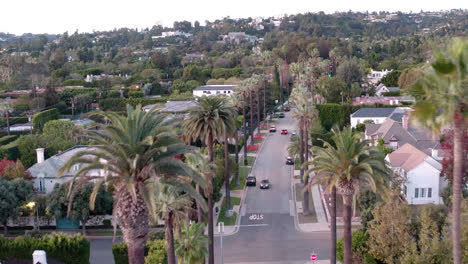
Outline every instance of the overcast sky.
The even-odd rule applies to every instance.
[[[211,21],[228,16],[232,18],[244,18],[261,16],[265,17],[281,15],[323,11],[328,14],[337,11],[395,11],[410,12],[447,10],[457,8],[468,9],[468,0],[446,0],[442,1],[428,0],[394,0],[388,1],[352,0],[250,0],[129,0],[1,0],[0,32],[7,32],[15,34],[30,33],[62,33],[66,31],[72,33],[76,31],[83,32],[90,32],[125,27],[142,29],[158,23],[169,27],[175,21],[187,20],[192,21],[199,20],[202,24],[206,19]]]

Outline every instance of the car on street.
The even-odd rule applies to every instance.
[[[285,114],[284,113],[280,113],[279,116],[279,118],[284,118],[285,116]]]
[[[296,131],[292,131],[291,134],[291,135],[295,136],[297,134]]]
[[[289,112],[290,111],[290,107],[288,107],[284,108],[285,113],[286,112]]]
[[[270,185],[269,180],[267,179],[263,179],[260,184],[260,189],[269,189]]]
[[[250,175],[247,177],[246,184],[248,186],[256,186],[256,177],[254,175]]]
[[[287,157],[286,161],[286,165],[294,165],[294,161],[291,157]]]
[[[270,128],[269,132],[276,132],[276,126],[275,125],[271,125]]]
[[[281,132],[282,135],[287,135],[288,134],[288,130],[286,129],[282,129]]]

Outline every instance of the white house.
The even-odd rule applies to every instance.
[[[193,91],[193,95],[196,97],[200,97],[204,95],[209,96],[223,95],[224,96],[231,96],[233,92],[234,87],[236,87],[236,85],[206,85],[195,88]]]
[[[371,71],[367,76],[368,82],[372,84],[375,84],[379,82],[384,76],[392,71],[393,70],[389,70],[385,69],[382,71],[377,71],[371,70]]]
[[[443,166],[435,159],[412,145],[408,143],[386,156],[386,160],[391,168],[397,175],[401,175],[406,179],[406,183],[402,187],[402,194],[405,196],[408,203],[413,205],[433,203],[434,204],[442,204],[441,192],[447,185],[446,181],[440,175]]]
[[[392,92],[396,92],[400,91],[399,87],[388,87],[382,83],[376,87],[376,90],[375,95],[378,96],[383,96],[383,93]]]
[[[392,108],[388,107],[380,108],[374,108],[370,107],[368,108],[362,108],[350,115],[351,128],[355,128],[359,124],[368,122],[376,124],[381,124],[390,118],[401,123],[401,119],[404,114],[409,108],[405,107],[400,107]]]
[[[44,148],[36,149],[37,157],[37,163],[28,169],[33,179],[33,185],[36,192],[48,194],[52,191],[56,183],[61,184],[65,183],[71,180],[75,173],[81,168],[80,164],[74,165],[69,172],[65,172],[57,179],[57,170],[61,167],[75,154],[80,151],[86,150],[89,146],[80,146],[78,145],[57,154],[44,161]],[[91,177],[104,177],[104,171],[100,170],[90,171],[88,175]]]

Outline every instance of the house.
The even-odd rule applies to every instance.
[[[355,97],[353,101],[352,105],[361,105],[365,104],[370,105],[376,104],[395,105],[399,105],[403,103],[403,102],[408,103],[415,103],[415,98],[410,96],[388,96],[390,97],[384,96],[386,97],[380,96],[362,96],[360,97]]]
[[[57,170],[61,167],[74,155],[80,151],[88,149],[88,146],[82,146],[78,145],[57,154],[44,161],[44,148],[40,148],[36,149],[37,159],[37,163],[28,169],[33,179],[33,183],[34,189],[38,192],[47,194],[51,192],[56,184],[62,184],[72,180],[73,176],[80,168],[79,164],[74,165],[69,172],[65,172],[57,179]],[[96,170],[89,172],[90,177],[104,177],[104,170]]]
[[[385,69],[381,71],[377,71],[371,70],[371,71],[367,76],[368,82],[372,84],[375,84],[379,82],[384,76],[392,71],[393,70],[389,70]]]
[[[403,107],[399,107],[393,108],[389,107],[379,108],[365,108],[360,109],[354,113],[350,115],[351,128],[355,128],[359,123],[368,123],[366,122],[377,124],[381,124],[389,118],[401,123],[401,119],[404,114],[410,108]]]
[[[373,145],[377,145],[379,138],[383,140],[385,146],[390,147],[395,150],[406,144],[410,144],[414,146],[418,149],[428,154],[432,155],[432,153],[437,154],[440,147],[439,141],[427,128],[421,128],[410,125],[408,115],[404,114],[401,123],[390,118],[385,121],[381,124],[365,124],[365,132],[364,136],[366,140],[370,140]]]
[[[388,87],[381,83],[377,87],[375,93],[378,96],[385,96],[382,94],[389,92],[398,92],[400,91],[399,87]]]
[[[441,196],[442,190],[447,186],[447,182],[440,175],[443,166],[435,159],[426,153],[407,143],[393,152],[387,155],[385,159],[394,173],[404,178],[405,182],[402,187],[402,193],[406,198],[408,204],[415,205],[432,203],[435,204],[439,204],[443,203]]]
[[[10,131],[32,131],[33,129],[33,124],[30,122],[23,124],[15,124],[10,126]]]
[[[233,92],[234,87],[236,87],[236,85],[203,85],[205,86],[200,86],[194,89],[192,94],[196,97],[200,97],[204,95],[209,96],[214,96],[219,95],[230,96]]]

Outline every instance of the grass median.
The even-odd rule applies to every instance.
[[[235,186],[235,177],[232,178],[230,185],[230,189],[233,190],[240,190],[244,189],[246,179],[250,170],[250,167],[246,167],[240,166],[239,169],[239,186]]]
[[[220,213],[217,223],[222,222],[224,222],[224,225],[233,225],[236,223],[237,213],[238,212],[233,212],[233,214],[232,216],[228,218],[225,216],[226,208],[226,200],[224,199]],[[233,209],[235,205],[240,205],[241,198],[231,196],[231,208],[229,209]]]
[[[305,223],[314,223],[318,222],[314,205],[312,196],[312,192],[310,189],[309,194],[309,208],[310,214],[306,216],[302,213],[298,213],[298,219],[300,224]],[[303,186],[299,183],[295,185],[296,199],[296,201],[301,202],[303,202],[303,196],[304,196],[302,192]]]

